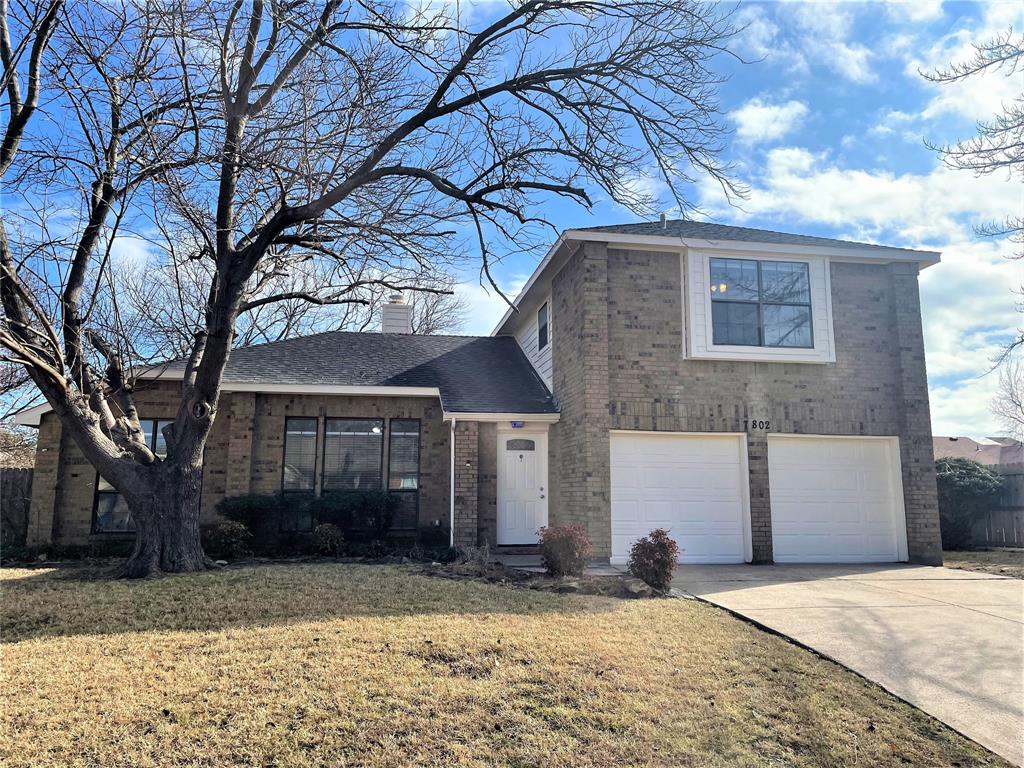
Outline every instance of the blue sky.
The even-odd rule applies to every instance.
[[[988,409],[997,377],[986,374],[992,358],[1022,321],[1013,291],[1024,280],[1024,264],[1005,260],[1012,244],[976,238],[972,225],[1024,209],[1024,187],[1001,177],[975,178],[969,173],[946,170],[923,142],[943,143],[971,135],[976,120],[990,118],[1004,101],[1024,92],[1024,75],[990,74],[962,85],[931,85],[918,74],[969,56],[971,43],[1012,27],[1024,31],[1024,2],[967,3],[917,0],[904,3],[739,3],[735,18],[746,27],[732,46],[749,64],[720,59],[720,70],[731,78],[721,88],[721,105],[734,132],[727,152],[739,179],[752,189],[739,209],[727,204],[710,185],[690,189],[712,221],[943,251],[943,263],[922,273],[921,288],[934,433],[939,434],[995,435],[998,428]],[[636,219],[627,211],[605,199],[589,212],[558,202],[544,209],[560,229]],[[466,333],[488,333],[503,312],[504,302],[480,288],[472,275],[462,287],[473,309]],[[507,259],[496,270],[500,285],[513,296],[537,263],[534,255]],[[638,182],[661,189],[653,175]]]

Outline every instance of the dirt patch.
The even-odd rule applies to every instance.
[[[504,585],[517,588],[568,594],[594,595],[627,599],[669,596],[676,596],[674,592],[663,593],[656,591],[640,580],[626,575],[610,575],[555,578],[543,573],[507,567],[501,563],[488,563],[483,565],[473,562],[446,564],[433,563],[423,569],[424,574],[440,578]]]
[[[1024,579],[1024,548],[1001,548],[981,551],[950,551],[944,552],[944,566],[951,568],[980,572],[1020,579]]]

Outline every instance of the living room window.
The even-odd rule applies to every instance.
[[[325,423],[323,490],[357,490],[378,489],[382,487],[383,442],[384,421],[380,419],[328,418]]]
[[[537,325],[538,331],[538,351],[543,349],[549,344],[549,312],[548,303],[545,302],[538,311],[538,321]]]
[[[314,417],[287,417],[285,422],[284,450],[282,476],[282,494],[303,497],[312,497],[315,487],[315,471],[318,431],[318,419]],[[284,504],[280,520],[281,531],[310,531],[313,525],[312,514],[307,505],[303,503]]]
[[[135,531],[135,523],[125,500],[109,482],[97,473],[96,490],[94,504],[92,533],[128,533]],[[143,432],[145,442],[156,455],[162,457],[166,456],[166,441],[161,431],[174,420],[140,419],[140,426]]]
[[[419,486],[420,436],[420,422],[416,419],[392,419],[390,423],[388,489],[394,491],[417,491]]]
[[[713,345],[797,348],[813,348],[810,276],[807,262],[769,261],[711,257],[709,266]]]

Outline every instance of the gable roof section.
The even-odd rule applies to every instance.
[[[673,238],[690,240],[725,241],[830,248],[838,248],[863,251],[869,254],[880,255],[887,253],[918,253],[925,262],[938,255],[933,252],[915,250],[875,244],[752,228],[718,224],[707,222],[679,219],[666,221],[663,227],[662,222],[647,222],[596,226],[580,228],[574,231]]]
[[[535,284],[546,284],[562,267],[571,250],[570,244],[586,242],[604,242],[610,247],[676,251],[689,248],[784,256],[822,256],[837,260],[864,261],[880,263],[897,262],[917,263],[922,268],[939,263],[940,252],[904,248],[806,235],[680,219],[664,221],[605,225],[564,230],[533,272],[524,287],[492,331],[492,335],[510,332],[510,324],[521,305],[529,305]]]
[[[226,391],[233,385],[275,386],[292,385],[316,390],[316,386],[329,387],[437,388],[445,413],[548,414],[558,413],[552,397],[513,338],[338,332],[329,332],[236,349],[232,352],[223,378]],[[186,362],[179,359],[156,371],[150,377],[180,378]]]

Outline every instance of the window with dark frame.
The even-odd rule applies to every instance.
[[[804,348],[813,348],[809,265],[803,262],[759,261],[742,259],[712,258],[710,262],[710,293],[712,305],[712,321],[713,343],[717,345]]]
[[[417,491],[419,487],[420,455],[420,422],[416,419],[393,419],[390,421],[389,448],[388,489],[394,491]]]
[[[314,417],[286,417],[285,424],[282,476],[282,493],[288,496],[292,496],[294,501],[299,501],[303,498],[312,497],[315,489],[315,471],[318,431],[318,419]],[[299,532],[312,530],[313,524],[312,513],[305,503],[287,503],[282,505],[280,520],[281,531]]]
[[[323,490],[365,490],[382,488],[383,441],[384,423],[382,419],[326,418],[325,425],[323,476]]]
[[[549,313],[548,304],[544,303],[538,311],[538,350],[542,350],[548,345],[549,339]]]
[[[135,531],[135,524],[128,505],[120,494],[107,480],[97,473],[96,488],[94,503],[92,530],[93,534],[108,533],[129,533]],[[170,419],[140,419],[140,424],[146,444],[156,455],[162,457],[166,456],[166,441],[161,431],[174,421]]]

